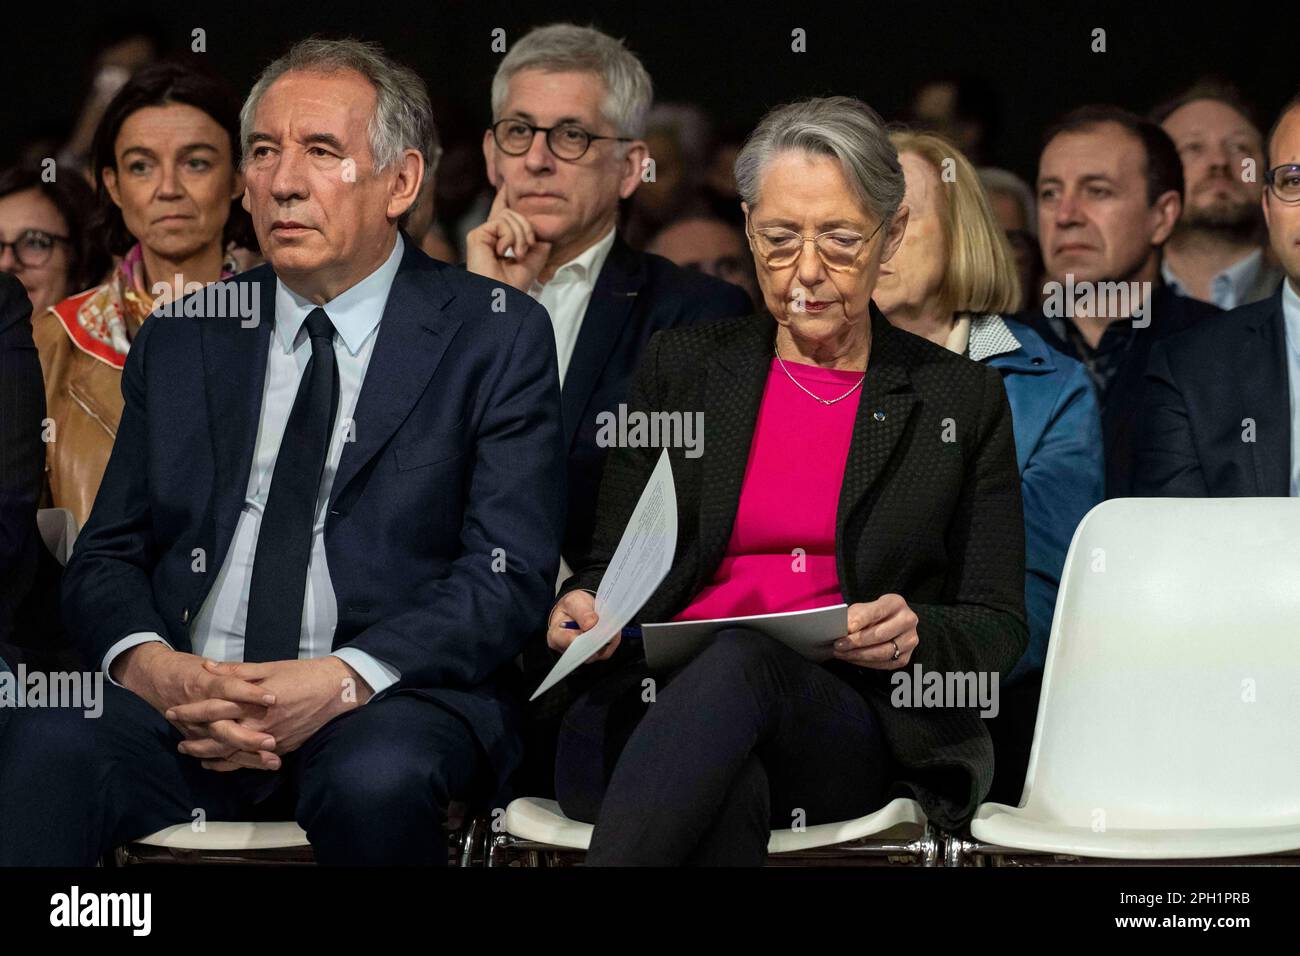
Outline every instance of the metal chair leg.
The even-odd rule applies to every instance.
[[[939,867],[942,844],[942,833],[935,828],[933,824],[927,821],[922,834],[918,841],[918,856],[922,867]]]
[[[944,842],[944,867],[960,867],[966,865],[969,858],[969,852],[972,845],[965,837],[958,833],[948,833]]]

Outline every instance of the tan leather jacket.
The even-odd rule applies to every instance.
[[[47,409],[46,421],[48,505],[71,510],[80,528],[85,525],[107,465],[123,409],[121,372],[129,342],[152,307],[135,294],[119,269],[108,283],[64,300],[33,320],[33,333],[44,375]]]

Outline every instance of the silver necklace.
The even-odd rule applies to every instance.
[[[813,393],[798,381],[788,370],[777,349],[774,344],[774,353],[783,371],[793,384],[805,393],[820,403],[828,406],[839,402],[848,397],[862,385],[865,379],[865,372],[860,380],[845,393],[834,399],[824,399]]]

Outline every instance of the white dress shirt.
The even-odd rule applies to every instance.
[[[1282,302],[1284,322],[1290,406],[1290,496],[1300,497],[1300,426],[1296,415],[1300,412],[1300,296],[1293,287],[1291,279],[1287,278],[1282,281]]]
[[[219,661],[242,661],[250,589],[257,539],[283,434],[311,351],[304,320],[316,306],[277,280],[273,336],[270,343],[254,455],[244,502],[228,552],[213,585],[189,628],[193,653]],[[400,234],[389,257],[377,270],[323,306],[335,329],[333,343],[339,378],[339,404],[319,489],[300,634],[299,659],[310,659],[330,655],[338,614],[324,543],[326,507],[345,444],[356,437],[352,421],[389,293],[402,259],[404,244]],[[344,647],[332,653],[355,669],[377,695],[400,679],[399,671],[358,648]],[[154,632],[139,632],[123,638],[106,653],[102,667],[107,674],[115,656],[137,644],[164,639]]]
[[[614,241],[616,229],[612,228],[605,236],[574,259],[559,267],[549,281],[544,284],[534,281],[527,293],[545,307],[552,321],[557,351],[559,382],[563,384],[587,308],[598,277]]]

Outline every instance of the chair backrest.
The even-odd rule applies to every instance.
[[[71,511],[61,508],[46,508],[37,511],[37,524],[40,535],[46,547],[61,565],[65,565],[72,552],[79,528]]]
[[[1103,501],[1084,518],[1074,536],[1063,572],[1046,661],[1038,719],[1021,805],[1034,815],[1095,828],[1237,827],[1300,820],[1300,500],[1283,498],[1131,499]]]

